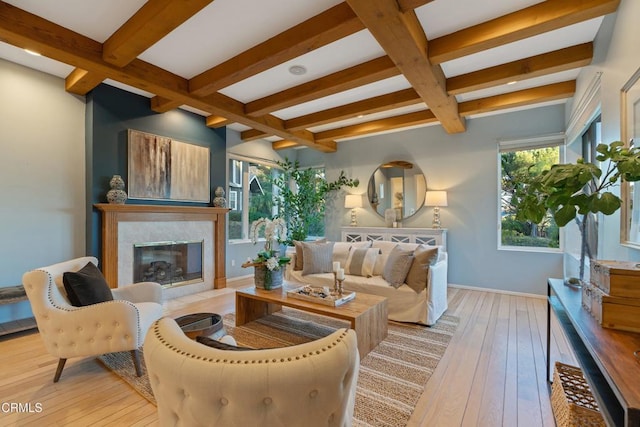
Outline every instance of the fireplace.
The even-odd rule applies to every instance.
[[[151,281],[159,283],[165,288],[167,288],[203,282],[203,254],[204,240],[197,241],[170,241],[137,243],[133,245],[133,282]]]
[[[168,300],[181,296],[213,289],[224,288],[226,284],[225,269],[225,243],[226,215],[229,210],[225,208],[167,205],[98,204],[94,206],[102,212],[102,271],[110,286],[115,288],[128,285],[135,282],[133,265],[134,253],[134,245],[144,242],[164,243],[169,242],[198,242],[198,247],[202,241],[200,254],[195,257],[201,264],[202,278],[189,286],[164,286],[163,298]],[[170,259],[161,258],[156,260],[166,262],[154,265],[154,270],[165,270],[156,272],[161,276],[165,274],[179,275],[166,270],[168,264],[178,264]],[[193,272],[190,264],[186,266],[181,266],[183,275]]]

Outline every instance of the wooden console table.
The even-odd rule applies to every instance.
[[[561,279],[548,279],[547,336],[547,380],[550,381],[550,322],[551,310],[555,313],[571,345],[608,425],[615,426],[640,426],[640,360],[636,360],[634,352],[640,349],[640,334],[601,327],[597,322],[581,305],[581,290],[565,286]]]

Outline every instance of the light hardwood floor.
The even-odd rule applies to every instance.
[[[545,374],[546,320],[546,304],[544,298],[533,298],[454,288],[449,288],[449,314],[460,317],[460,324],[443,358],[431,377],[410,421],[410,426],[554,426]],[[37,332],[17,334],[0,339],[0,426],[44,425],[141,426],[158,424],[155,407],[93,358],[69,359],[58,384],[52,382],[57,361],[46,352]],[[165,314],[173,316],[202,311],[211,311],[223,314],[234,311],[234,289],[228,288],[185,297],[165,303]],[[555,318],[552,322],[552,358],[567,363],[576,362]],[[31,405],[31,412],[9,412],[6,403],[15,403]]]

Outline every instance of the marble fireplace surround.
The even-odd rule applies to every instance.
[[[102,271],[108,283],[113,287],[133,282],[133,244],[143,242],[177,240],[204,240],[203,257],[203,282],[165,289],[166,299],[214,288],[226,288],[225,255],[226,241],[225,237],[226,215],[229,209],[224,208],[159,205],[96,204],[94,205],[102,214]]]

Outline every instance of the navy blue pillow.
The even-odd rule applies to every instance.
[[[74,306],[84,306],[113,300],[113,296],[110,288],[100,270],[91,262],[90,262],[77,272],[67,272],[63,273],[63,283],[70,303]]]

